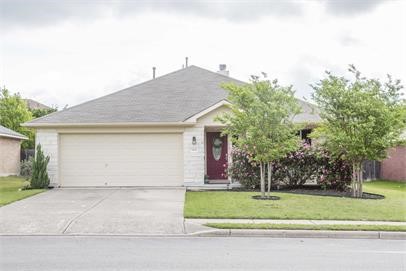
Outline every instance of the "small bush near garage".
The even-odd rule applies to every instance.
[[[47,171],[47,166],[49,162],[49,156],[45,156],[42,150],[41,145],[38,145],[37,147],[35,159],[33,162],[32,171],[32,175],[30,183],[30,188],[35,189],[47,188],[49,185],[49,179]]]
[[[296,151],[291,153],[284,158],[275,163],[273,169],[273,187],[288,188],[296,188],[303,187],[307,181],[313,180],[323,189],[345,190],[351,182],[351,170],[350,166],[340,159],[334,159],[327,151],[320,147],[312,147],[305,143]],[[232,163],[229,167],[229,174],[234,180],[238,181],[247,189],[255,189],[259,188],[259,166],[251,159],[250,155],[239,149],[233,149],[232,156]]]
[[[27,179],[31,177],[32,175],[32,171],[34,158],[33,157],[29,157],[29,158],[22,161],[20,167],[20,175],[23,177],[27,178]]]

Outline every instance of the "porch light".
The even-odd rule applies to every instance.
[[[197,143],[196,138],[194,135],[192,138],[192,145],[196,145]]]

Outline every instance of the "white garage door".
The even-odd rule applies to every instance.
[[[60,186],[181,186],[183,183],[183,165],[182,134],[62,134],[60,137]]]

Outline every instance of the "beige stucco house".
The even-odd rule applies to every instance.
[[[210,184],[230,185],[231,182],[224,173],[230,160],[231,144],[227,137],[221,136],[222,124],[215,121],[215,117],[228,109],[227,92],[221,88],[221,84],[227,82],[246,84],[221,73],[212,72],[195,66],[185,68],[94,100],[30,121],[24,125],[36,129],[36,142],[41,144],[45,153],[51,157],[48,169],[51,180],[51,185],[67,187],[82,186],[201,186]],[[296,122],[316,122],[321,120],[308,103],[301,101],[303,112],[295,117]]]
[[[20,171],[20,151],[21,141],[29,138],[21,134],[0,125],[0,176],[19,175]]]

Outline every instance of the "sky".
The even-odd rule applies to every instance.
[[[271,78],[277,78],[282,85],[293,85],[297,97],[311,101],[312,85],[323,78],[326,71],[349,77],[348,65],[353,64],[366,76],[384,80],[388,73],[406,83],[406,1],[377,0],[263,1],[212,1],[184,0],[180,1],[94,0],[0,0],[0,84],[13,92],[19,92],[23,98],[30,98],[51,106],[62,108],[66,105],[72,106],[151,79],[154,65],[158,76],[183,68],[186,56],[191,64],[217,72],[219,64],[226,64],[231,76],[247,82],[251,75],[258,75],[264,72]]]

